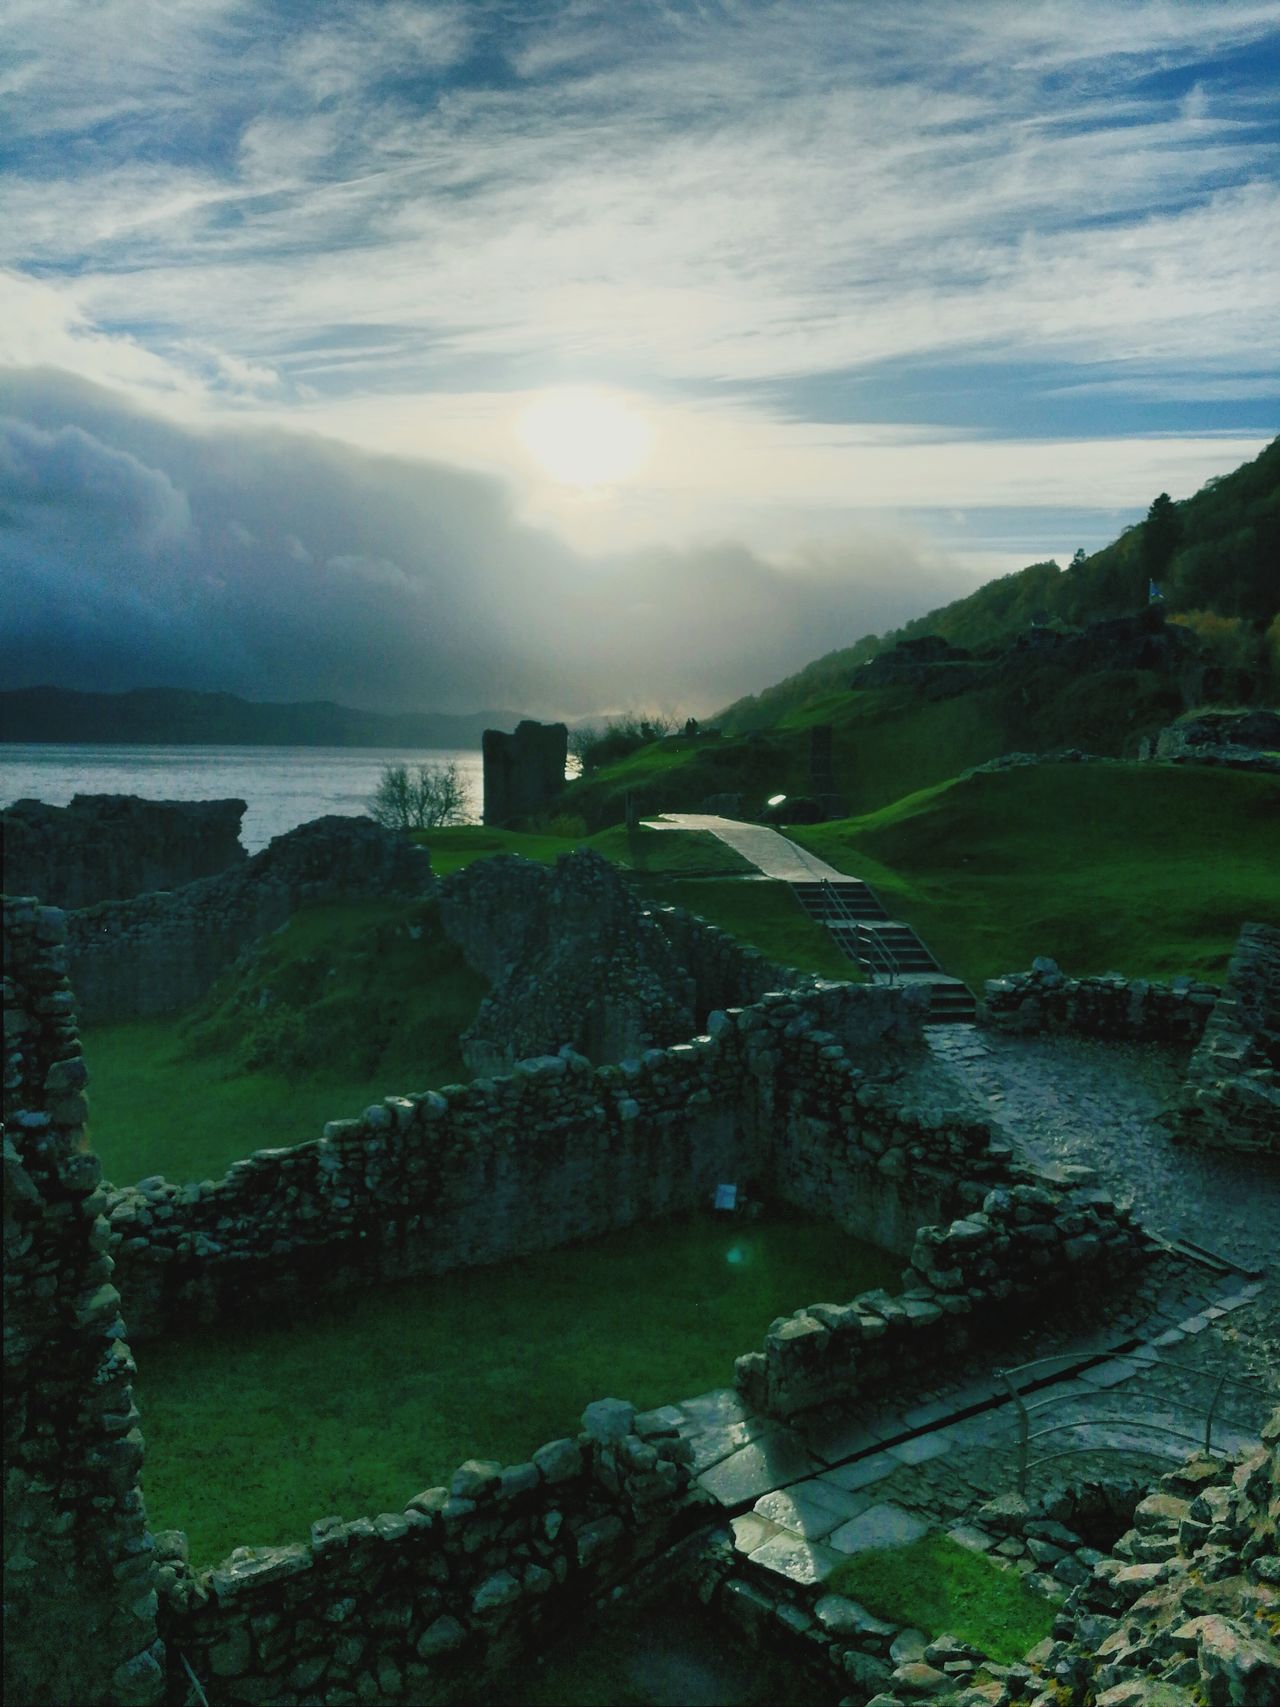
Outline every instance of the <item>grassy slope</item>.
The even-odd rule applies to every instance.
[[[687,908],[784,965],[831,977],[858,981],[859,970],[834,948],[830,938],[803,913],[785,885],[758,880],[740,881],[755,868],[709,833],[640,828],[636,834],[616,826],[581,840],[475,827],[461,827],[423,833],[417,838],[431,848],[433,869],[444,873],[497,853],[512,853],[549,862],[576,847],[591,847],[635,874],[639,890],[646,898]]]
[[[577,848],[591,848],[614,863],[630,869],[688,875],[747,874],[753,868],[739,855],[708,832],[660,831],[642,826],[631,832],[619,823],[594,835],[574,837],[537,832],[498,830],[482,826],[457,826],[415,833],[414,840],[430,849],[433,872],[444,877],[480,858],[506,853],[548,863]]]
[[[654,901],[681,906],[726,929],[740,941],[757,948],[781,965],[813,972],[829,978],[860,982],[861,970],[836,949],[829,935],[805,914],[785,883],[762,880],[746,882],[732,880],[660,878],[641,880],[643,894]]]
[[[1138,736],[1166,725],[1183,710],[1175,685],[1154,673],[1132,670],[1091,673],[1087,678],[1039,659],[1019,673],[975,669],[970,687],[950,697],[932,697],[917,687],[849,688],[848,681],[803,701],[779,705],[779,720],[769,731],[687,749],[671,760],[657,744],[628,757],[625,779],[614,765],[570,786],[563,804],[593,825],[621,817],[628,793],[634,795],[643,813],[696,809],[709,794],[741,792],[747,812],[756,813],[773,793],[809,794],[809,729],[825,722],[833,727],[833,768],[837,788],[852,814],[868,813],[984,761],[1014,751],[1039,751],[1072,746],[1113,757],[1133,748]]]
[[[86,1031],[85,1051],[90,1073],[91,1139],[109,1177],[124,1183],[157,1172],[179,1181],[214,1176],[255,1148],[285,1145],[318,1136],[325,1120],[351,1116],[386,1094],[428,1088],[470,1077],[458,1053],[457,1038],[473,1017],[487,986],[440,931],[431,905],[360,901],[306,908],[263,944],[248,966],[232,973],[186,1020],[138,1022]]]
[[[1020,1576],[938,1534],[930,1534],[904,1547],[860,1553],[836,1569],[828,1584],[830,1591],[847,1595],[876,1615],[915,1626],[932,1639],[947,1632],[974,1645],[1000,1663],[1013,1664],[1052,1631],[1055,1607],[1029,1590]]]
[[[469,1456],[519,1462],[543,1442],[573,1433],[586,1402],[613,1393],[646,1408],[726,1383],[734,1355],[758,1342],[770,1319],[810,1296],[848,1297],[869,1286],[897,1286],[901,1260],[851,1239],[833,1226],[781,1213],[750,1223],[695,1216],[635,1228],[536,1257],[328,1300],[305,1319],[264,1321],[138,1348],[140,1402],[148,1431],[144,1489],[151,1526],[187,1529],[195,1561],[211,1563],[236,1544],[276,1543],[304,1536],[311,1520],[334,1511],[347,1517],[400,1509],[420,1488],[441,1483]]]
[[[1249,919],[1280,925],[1280,784],[1273,778],[1220,771],[1147,765],[1043,765],[981,775],[929,789],[861,818],[790,830],[793,838],[842,870],[864,877],[879,889],[891,913],[913,924],[946,967],[976,986],[989,976],[1027,967],[1036,954],[1050,954],[1073,974],[1117,971],[1156,978],[1185,973],[1220,980],[1240,924]]]

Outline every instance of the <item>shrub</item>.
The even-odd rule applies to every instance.
[[[586,726],[574,731],[570,739],[570,751],[580,760],[584,774],[588,774],[606,765],[624,758],[641,747],[672,734],[678,726],[678,720],[674,713],[662,711],[628,712],[609,719],[603,726]]]
[[[412,770],[404,764],[390,764],[385,766],[376,791],[369,801],[369,814],[386,828],[400,830],[435,828],[464,820],[466,805],[465,789],[457,764],[451,762],[443,764],[421,764]]]

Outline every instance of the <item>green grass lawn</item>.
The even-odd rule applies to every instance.
[[[848,1596],[876,1615],[920,1629],[931,1639],[949,1633],[975,1646],[999,1663],[1012,1664],[1051,1632],[1056,1607],[1027,1588],[1017,1572],[1003,1570],[983,1555],[966,1549],[935,1532],[903,1547],[858,1553],[836,1568],[826,1585],[831,1591]]]
[[[85,1031],[84,1050],[90,1077],[90,1140],[109,1178],[125,1184],[156,1173],[178,1181],[218,1177],[230,1163],[258,1148],[283,1146],[317,1137],[328,1119],[352,1117],[384,1095],[431,1088],[470,1077],[458,1051],[458,1037],[473,1018],[487,987],[440,930],[434,907],[424,903],[354,902],[304,908],[183,1020],[142,1021]]]
[[[754,1222],[716,1220],[706,1213],[653,1223],[527,1259],[325,1300],[303,1318],[272,1318],[136,1348],[139,1398],[147,1447],[143,1483],[150,1527],[186,1529],[196,1562],[213,1563],[234,1546],[304,1539],[311,1520],[334,1512],[349,1518],[399,1508],[424,1487],[443,1484],[461,1461],[474,1456],[518,1463],[544,1442],[576,1432],[581,1411],[594,1398],[617,1395],[645,1409],[730,1382],[734,1356],[758,1344],[771,1318],[815,1297],[847,1298],[868,1287],[899,1285],[901,1260],[807,1217],[777,1210]]]
[[[830,936],[803,911],[787,884],[769,880],[701,879],[645,876],[636,880],[643,894],[654,901],[681,906],[733,934],[740,942],[753,946],[780,964],[855,983],[862,979],[861,969],[838,950]]]
[[[475,825],[462,825],[415,832],[412,839],[430,850],[432,870],[437,876],[446,877],[478,859],[500,854],[515,854],[544,863],[553,863],[561,854],[571,851],[580,844],[583,838],[542,833],[510,831]]]
[[[623,868],[677,874],[744,874],[754,869],[739,854],[708,832],[680,830],[661,831],[642,825],[630,832],[621,823],[590,836],[571,836],[492,829],[484,826],[454,826],[414,833],[414,840],[430,849],[433,872],[444,877],[480,858],[510,853],[548,864],[576,848],[590,848]]]
[[[1280,925],[1280,783],[1270,777],[1189,767],[1046,764],[978,775],[929,788],[865,817],[789,829],[791,837],[837,867],[875,885],[891,914],[913,925],[946,968],[978,988],[989,977],[1029,967],[1035,955],[1050,955],[1077,976],[1115,970],[1133,976],[1163,978],[1184,973],[1220,982],[1240,925],[1247,920]]]

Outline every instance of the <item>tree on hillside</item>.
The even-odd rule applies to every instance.
[[[465,788],[457,764],[451,762],[444,764],[421,764],[411,771],[404,763],[385,766],[376,791],[369,801],[369,815],[386,828],[400,830],[434,828],[461,821],[464,816],[466,804]]]
[[[1150,580],[1157,580],[1164,576],[1183,535],[1183,523],[1177,508],[1168,493],[1161,493],[1153,501],[1149,508],[1142,535],[1142,555],[1143,567]]]
[[[583,772],[588,774],[609,763],[617,761],[651,742],[663,739],[675,732],[681,720],[670,709],[644,712],[630,711],[608,719],[604,726],[584,725],[570,734],[569,750],[581,763]]]

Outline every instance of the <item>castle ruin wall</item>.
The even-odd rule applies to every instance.
[[[586,1408],[580,1435],[548,1443],[520,1465],[468,1460],[445,1486],[421,1491],[400,1511],[346,1521],[330,1516],[311,1523],[309,1537],[280,1547],[240,1547],[213,1570],[191,1572],[177,1531],[160,1616],[169,1647],[187,1658],[211,1703],[383,1700],[459,1684],[475,1690],[485,1672],[515,1658],[524,1647],[590,1615],[591,1607],[638,1568],[677,1542],[704,1514],[703,1500],[691,1490],[686,1447],[659,1415],[640,1416],[623,1400],[602,1400]]]
[[[5,1699],[83,1707],[104,1701],[142,1707],[161,1698],[164,1653],[156,1632],[155,1564],[138,1481],[143,1446],[132,1396],[133,1364],[120,1315],[98,1159],[83,1148],[86,1074],[66,971],[64,914],[30,899],[4,897],[4,1430],[6,1477],[4,1509]]]
[[[1215,1004],[1190,1063],[1173,1122],[1174,1137],[1184,1142],[1280,1158],[1280,929],[1248,923],[1241,930],[1221,995]]]
[[[1063,973],[1054,960],[1041,956],[1028,972],[1010,974],[987,982],[978,1019],[993,1029],[1024,1035],[1061,1033],[1112,1040],[1121,1039],[1193,1047],[1199,1040],[1219,993],[1217,987],[1182,976],[1165,982],[1126,977],[1118,972],[1078,979]]]
[[[299,906],[313,901],[432,893],[433,883],[428,852],[363,818],[326,816],[275,839],[267,848],[227,872],[173,890],[99,905],[67,915],[68,964],[82,1024],[95,1025],[173,1013],[197,1002],[247,945],[285,923]]]
[[[242,864],[247,856],[239,839],[244,800],[158,801],[123,795],[76,795],[65,808],[30,799],[18,800],[0,814],[3,837],[3,890],[14,896],[38,895],[44,903],[73,910],[154,891],[172,889]]]
[[[906,999],[902,991],[836,984],[809,991],[771,993],[757,1007],[715,1014],[708,1034],[634,1060],[597,1067],[572,1051],[522,1062],[509,1075],[387,1099],[356,1119],[330,1122],[321,1138],[291,1147],[262,1150],[233,1165],[221,1180],[179,1185],[157,1178],[113,1190],[110,1218],[127,1317],[136,1340],[220,1319],[244,1298],[298,1300],[331,1290],[497,1262],[704,1205],[720,1182],[752,1183],[854,1229],[866,1191],[902,1193],[893,1245],[908,1253],[916,1203],[906,1176],[978,1167],[990,1133],[964,1118],[912,1112],[885,1092],[856,1101],[851,1081],[831,1068],[818,1093],[831,1134],[820,1170],[786,1158],[805,1142],[798,1116],[813,1118],[814,1101],[798,1099],[815,1050],[838,1049],[831,1026],[848,1005],[897,1009]]]

